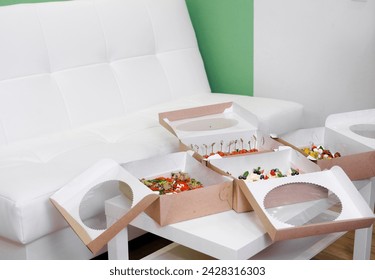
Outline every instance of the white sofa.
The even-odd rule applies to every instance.
[[[54,192],[101,158],[112,158],[119,162],[124,162],[177,151],[178,140],[158,123],[158,112],[226,101],[236,101],[259,117],[260,128],[267,132],[282,133],[302,127],[303,109],[299,104],[280,100],[234,95],[211,93],[196,39],[184,0],[98,0],[94,1],[70,1],[15,5],[0,7],[0,233],[0,259],[87,259],[93,257],[48,199]]]

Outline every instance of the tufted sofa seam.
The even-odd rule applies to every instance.
[[[158,62],[161,67],[163,71],[163,73],[166,78],[167,82],[171,97],[173,97],[174,93],[173,93],[169,78],[167,74],[164,66],[161,62],[158,56],[159,52],[158,51],[158,41],[157,41],[155,29],[151,14],[151,13],[147,4],[143,2],[143,4],[145,7],[150,21],[151,27],[153,31],[153,36],[155,47],[155,57],[157,58]],[[182,50],[181,48],[180,50]]]
[[[35,6],[34,9],[36,10],[38,22],[43,36],[43,42],[45,46],[46,52],[48,59],[49,68],[49,72],[48,72],[51,77],[53,77],[52,81],[56,86],[62,99],[64,103],[64,108],[67,115],[68,121],[69,119],[69,125],[71,129],[72,127],[72,120],[70,116],[71,115],[68,108],[66,100],[63,94],[59,85],[56,80],[53,76],[52,68],[51,64],[50,53],[49,51],[45,33],[45,31],[41,22],[40,17],[38,6]]]
[[[40,17],[38,6],[35,6],[34,9],[36,13],[41,32],[42,32],[43,42],[43,43],[45,47],[46,52],[48,60],[48,64],[49,72],[47,73],[51,73],[52,71],[50,70],[52,70],[50,58],[50,53],[48,47],[47,41],[46,38],[45,31],[41,22]]]
[[[150,23],[152,29],[152,33],[154,42],[154,46],[155,54],[157,53],[158,47],[158,41],[156,37],[156,34],[153,22],[149,8],[147,4],[143,1],[142,2],[142,3],[144,6],[147,12]]]
[[[175,96],[174,95],[174,91],[173,93],[172,88],[170,82],[170,78],[169,78],[167,73],[163,64],[160,60],[157,54],[156,56],[157,60],[162,70],[164,75],[166,78],[167,82],[171,97]]]
[[[107,62],[111,62],[109,61],[108,44],[108,40],[105,34],[102,21],[99,15],[96,4],[96,1],[92,1],[91,4],[93,7],[95,11],[96,16],[100,25],[100,29],[103,37],[104,38],[106,58]]]
[[[67,68],[62,69],[51,72],[43,72],[26,75],[16,76],[13,77],[0,80],[0,83],[14,80],[27,78],[32,77],[47,75],[54,75],[54,74],[81,68],[94,66],[99,65],[103,65],[108,64],[110,65],[117,62],[136,59],[150,56],[154,56],[157,57],[158,55],[162,55],[175,52],[179,52],[189,50],[196,50],[199,48],[195,47],[188,47],[186,48],[172,49],[167,51],[159,52],[158,52],[154,54],[147,54],[129,57],[126,57],[111,61],[107,62],[99,62],[95,63],[78,65],[73,67]]]
[[[108,38],[106,37],[104,29],[102,20],[100,16],[99,15],[96,3],[94,0],[92,4],[93,5],[95,12],[96,15],[98,19],[99,24],[101,29],[102,35],[104,39],[106,51],[106,55],[107,63],[111,66],[111,62],[109,58],[108,42]],[[119,91],[120,98],[122,102],[122,106],[125,113],[127,112],[126,103],[124,99],[123,92],[118,81],[118,78],[115,72],[112,67],[110,67],[110,70],[113,76],[116,83],[116,85]]]
[[[71,114],[68,107],[66,99],[63,93],[59,84],[55,78],[54,75],[54,73],[51,73],[50,76],[53,77],[52,81],[56,86],[63,101],[65,110],[67,115],[68,121],[69,119],[69,124],[70,128],[73,128],[73,122],[71,118]]]

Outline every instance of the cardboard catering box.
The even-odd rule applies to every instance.
[[[317,127],[319,128],[302,129],[278,137],[274,136],[276,140],[285,145],[290,145],[300,152],[306,147],[317,146],[322,146],[333,154],[339,152],[342,156],[331,159],[312,159],[322,170],[329,169],[333,166],[340,166],[345,172],[351,180],[357,180],[368,179],[375,176],[375,152],[372,148],[327,127]],[[306,153],[305,156],[309,156]]]
[[[121,230],[142,212],[147,214],[162,226],[169,224],[225,211],[232,210],[232,195],[233,181],[230,177],[221,175],[213,171],[198,161],[188,151],[171,154],[127,163],[120,165],[111,159],[103,159],[80,175],[51,196],[50,200],[85,244],[95,254]],[[110,227],[106,229],[100,229],[94,228],[83,221],[80,211],[80,206],[83,202],[85,197],[92,197],[96,195],[95,191],[100,190],[102,186],[106,187],[108,182],[117,187],[129,199],[129,211]],[[161,176],[170,177],[172,172],[180,172],[184,172],[201,183],[203,187],[171,194],[161,194],[152,190],[139,180],[144,179],[154,179]],[[182,180],[178,183],[183,187]],[[99,203],[96,198],[95,203]]]
[[[255,183],[249,183],[240,186],[246,197],[250,202],[265,228],[273,241],[283,240],[323,234],[353,230],[360,228],[370,227],[374,223],[375,219],[374,214],[345,173],[340,167],[336,166],[330,170],[314,173],[309,173],[291,177],[284,177],[276,180],[262,181]],[[311,193],[310,197],[304,201],[296,203],[290,197],[303,195],[307,193]],[[328,189],[327,196],[323,196],[317,195],[314,199],[313,194],[317,189],[319,195],[319,189]]]
[[[201,160],[210,156],[217,154],[222,156],[233,155],[240,155],[256,151],[268,151],[277,148],[281,144],[262,134],[258,127],[258,119],[251,113],[237,104],[232,102],[222,103],[174,111],[164,112],[159,114],[159,123],[173,134],[180,140],[180,147],[182,151],[191,150],[196,152]]]
[[[325,171],[321,171],[318,165],[310,161],[300,153],[289,147],[280,147],[279,151],[255,154],[234,158],[211,159],[208,163],[209,167],[222,174],[229,174],[234,177],[234,206],[239,212],[251,209],[255,211],[269,234],[273,241],[296,238],[327,233],[344,231],[371,226],[375,219],[374,214],[343,170],[337,166]],[[293,176],[284,176],[290,168],[297,169],[300,173]],[[251,180],[238,179],[245,171],[249,171],[248,178]],[[260,175],[265,176],[273,176],[274,178],[261,179]],[[250,175],[254,169],[257,174],[253,176]],[[277,173],[269,171],[277,168]]]
[[[267,176],[272,169],[278,169],[281,173],[275,174],[270,178],[264,181],[277,180],[278,174],[288,175],[292,168],[296,170],[301,174],[321,171],[317,165],[306,159],[303,155],[288,147],[280,147],[279,151],[250,154],[239,157],[232,157],[211,159],[207,162],[207,166],[219,173],[224,175],[225,174],[232,176],[234,178],[233,209],[237,212],[245,212],[253,210],[252,206],[248,200],[244,195],[241,186],[246,185],[246,181],[251,180],[253,170],[264,170],[263,176]],[[246,180],[238,178],[248,171],[249,175]],[[307,199],[307,197],[295,197],[295,202]],[[326,191],[322,192],[320,190],[320,195],[324,196],[328,195]],[[258,179],[261,175],[256,175],[254,179]]]
[[[151,158],[122,164],[122,167],[136,178],[141,179],[151,179],[162,176],[170,177],[172,172],[180,171],[188,173],[190,177],[195,179],[202,183],[203,188],[182,192],[170,195],[158,195],[159,198],[150,205],[144,212],[160,224],[161,226],[216,213],[227,211],[232,209],[232,195],[233,181],[230,177],[221,175],[213,171],[200,163],[187,152],[181,152],[164,156]],[[136,187],[139,188],[148,188],[139,182]]]

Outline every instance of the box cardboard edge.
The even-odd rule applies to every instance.
[[[150,207],[145,210],[146,214],[148,215],[161,226],[164,226],[175,223],[205,216],[213,214],[231,210],[232,208],[232,195],[233,189],[232,181],[222,182],[218,184],[207,186],[211,189],[209,194],[215,193],[216,197],[209,206],[209,208],[202,211],[197,211],[193,216],[189,215],[189,218],[184,218],[176,217],[172,215],[167,214],[174,210],[172,209],[176,203],[173,197],[173,195],[160,197],[160,200],[155,201]],[[191,197],[196,195],[200,190],[193,190],[176,195],[184,195],[183,200],[187,200],[192,199]],[[188,203],[185,205],[189,205]]]
[[[276,237],[277,231],[276,229],[263,211],[260,206],[257,202],[255,198],[252,194],[248,187],[245,183],[241,184],[240,183],[240,188],[242,191],[244,195],[250,204],[252,208],[257,215],[262,224],[266,231],[273,241],[274,241]]]
[[[329,169],[336,165],[341,167],[349,177],[352,181],[359,180],[369,179],[375,176],[375,151],[366,152],[349,155],[331,159],[325,159],[313,161],[322,169],[320,170]],[[307,154],[302,151],[301,149],[286,141],[280,138],[272,138],[275,140],[286,145],[291,147],[295,150],[299,152],[307,157]]]
[[[336,165],[341,167],[348,176],[352,181],[358,180],[369,179],[375,176],[375,151],[366,152],[350,155],[345,156],[328,160],[319,160],[317,163],[319,167],[323,170],[325,169],[329,169]]]
[[[208,115],[221,113],[232,106],[233,106],[233,102],[226,102],[222,103],[201,106],[188,108],[177,110],[168,111],[159,113],[159,123],[170,132],[177,137],[178,137],[174,129],[165,119],[167,119],[170,121],[175,121],[184,119],[188,118],[192,118],[206,116]]]
[[[285,240],[305,237],[323,234],[327,234],[337,232],[344,232],[369,227],[375,222],[375,218],[360,218],[362,219],[351,220],[333,221],[333,222],[308,225],[300,226],[297,228],[291,228],[281,229],[277,231],[273,237],[271,237],[273,241],[280,241]]]
[[[68,213],[65,208],[60,205],[57,201],[52,198],[50,198],[50,200],[55,207],[60,213],[76,234],[82,241],[86,246],[92,241],[92,239],[82,226]]]
[[[112,225],[108,228],[95,239],[88,243],[87,246],[91,252],[96,253],[102,249],[109,241],[123,229],[128,226],[130,222],[134,219],[142,212],[150,206],[153,202],[160,197],[156,194],[149,194],[143,198],[124,215]]]

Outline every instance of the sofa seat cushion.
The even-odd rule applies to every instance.
[[[2,225],[0,234],[4,237],[25,244],[46,234],[57,230],[66,225],[52,206],[48,199],[54,192],[89,167],[102,158],[111,158],[123,163],[129,159],[133,160],[176,151],[178,147],[176,139],[162,128],[151,128],[134,134],[116,143],[104,142],[93,143],[62,153],[46,162],[27,161],[22,164],[3,166],[0,170],[0,209]]]
[[[158,117],[159,112],[192,107],[229,101],[235,101],[256,114],[260,120],[261,128],[271,131],[284,132],[299,128],[302,114],[302,107],[297,103],[260,98],[222,94],[198,94],[157,105],[123,117],[85,126],[80,128],[26,141],[22,141],[0,148],[0,219],[2,223],[0,227],[0,236],[21,243],[26,244],[43,236],[67,226],[62,217],[49,201],[49,197],[65,184],[102,158],[112,158],[120,163],[174,152],[178,151],[178,139],[159,124]]]

